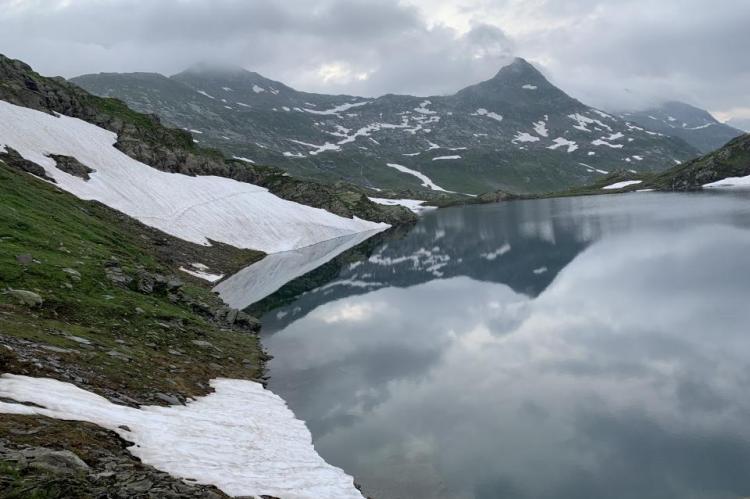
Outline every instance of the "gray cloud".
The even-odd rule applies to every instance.
[[[492,76],[514,53],[531,59],[569,93],[591,104],[607,108],[630,107],[668,98],[682,99],[721,113],[722,117],[750,118],[750,57],[750,38],[747,27],[750,16],[750,3],[744,0],[725,0],[716,5],[700,0],[632,0],[628,2],[609,0],[463,0],[460,4],[447,0],[214,0],[210,2],[191,0],[0,0],[0,47],[8,55],[26,60],[44,73],[67,76],[100,71],[155,71],[172,74],[202,59],[237,64],[304,90],[369,95],[389,93],[441,94]]]

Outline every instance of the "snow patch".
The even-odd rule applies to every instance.
[[[611,184],[601,188],[604,190],[612,190],[621,189],[633,185],[637,185],[642,183],[642,180],[631,180],[629,181],[623,181]]]
[[[288,141],[309,147],[314,149],[309,153],[311,156],[315,156],[323,152],[328,151],[339,151],[342,149],[337,145],[326,142],[325,144],[321,145],[317,145],[291,139]]]
[[[395,169],[404,173],[409,174],[416,177],[422,181],[422,185],[432,190],[446,192],[450,192],[434,183],[431,179],[422,173],[418,171],[413,170],[402,165],[397,164],[393,163],[388,163],[387,166]]]
[[[703,185],[704,188],[746,188],[750,187],[750,175],[746,176],[740,177],[728,177],[721,180],[706,184]]]
[[[424,206],[425,201],[421,200],[405,199],[398,199],[378,198],[370,197],[369,199],[375,203],[390,206],[403,206],[416,213],[420,213],[427,210],[434,209],[434,207],[428,206]]]
[[[209,383],[215,391],[207,396],[188,401],[186,406],[147,406],[133,408],[115,404],[100,396],[67,383],[51,379],[4,374],[0,379],[0,395],[3,399],[35,404],[39,407],[10,402],[0,402],[0,412],[8,414],[37,415],[58,419],[89,422],[115,432],[123,438],[136,444],[127,449],[145,463],[179,478],[190,479],[202,484],[213,484],[230,496],[253,496],[268,495],[287,498],[308,499],[325,497],[347,499],[362,499],[350,476],[325,462],[314,449],[310,433],[304,423],[297,419],[281,398],[254,382],[245,380],[215,379]]]
[[[529,90],[537,90],[538,87],[534,85],[529,84],[525,84],[521,87],[524,89]]]
[[[198,93],[206,97],[211,99],[215,99],[215,97],[214,97],[202,90],[197,90],[197,94]]]
[[[494,251],[480,254],[480,258],[490,261],[495,261],[498,257],[503,255],[511,251],[511,245],[508,243],[506,243]]]
[[[607,146],[611,148],[617,149],[624,148],[623,144],[612,144],[602,139],[598,139],[591,142],[591,144],[595,146]]]
[[[220,280],[225,276],[222,274],[214,274],[206,272],[202,270],[196,270],[190,269],[180,266],[179,270],[193,276],[207,281],[213,283]]]
[[[512,141],[513,143],[536,142],[540,141],[541,139],[526,132],[522,132],[518,131],[516,135]]]
[[[252,160],[245,157],[237,156],[232,156],[233,159],[241,161],[252,164],[255,164],[255,161]]]
[[[436,112],[428,109],[426,107],[432,104],[430,100],[426,100],[422,102],[421,102],[419,106],[420,107],[414,108],[414,111],[419,112],[417,113],[428,115],[432,115],[437,114]]]
[[[471,114],[473,116],[484,116],[495,120],[499,122],[503,121],[503,116],[500,115],[494,112],[491,112],[484,108],[479,108],[476,112]]]
[[[453,160],[461,159],[463,157],[459,155],[448,155],[446,156],[440,156],[432,158],[432,161]]]
[[[305,108],[304,111],[312,114],[321,115],[334,115],[340,117],[339,114],[353,108],[360,107],[368,104],[372,101],[364,101],[362,102],[346,103],[327,110],[322,111]]]
[[[384,225],[356,219],[347,219],[319,209],[284,200],[255,185],[215,176],[188,176],[183,174],[162,172],[129,157],[114,147],[117,140],[116,134],[81,120],[61,115],[56,117],[45,113],[0,101],[0,143],[16,150],[26,159],[43,167],[48,175],[56,181],[56,186],[86,200],[96,200],[163,232],[197,244],[209,245],[209,239],[241,248],[250,248],[270,253],[284,251],[357,232],[384,227]],[[87,181],[58,170],[49,153],[73,157],[96,170]]]
[[[576,142],[566,139],[562,137],[558,137],[553,141],[553,145],[546,147],[551,150],[555,150],[561,147],[567,147],[567,152],[571,153],[575,151],[579,148]]]
[[[547,121],[544,120],[533,123],[533,125],[534,129],[537,134],[542,137],[548,137],[548,131],[546,126],[546,122]]]
[[[256,84],[255,83],[252,87],[253,92],[254,92],[257,94],[264,92],[265,92],[265,90],[264,88],[259,86]]]

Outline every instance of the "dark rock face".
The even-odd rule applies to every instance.
[[[25,159],[16,151],[9,147],[5,147],[6,151],[4,153],[0,151],[0,160],[4,162],[9,166],[17,169],[26,172],[54,183],[54,179],[47,175],[45,169],[41,166],[35,163]]]
[[[413,214],[404,208],[384,209],[361,194],[359,203],[342,204],[341,200],[351,196],[351,190],[340,186],[335,187],[284,177],[282,170],[269,168],[262,174],[247,168],[243,162],[226,161],[222,153],[215,150],[198,148],[187,131],[164,127],[157,116],[134,112],[118,99],[96,97],[61,78],[48,78],[40,76],[24,63],[0,55],[0,100],[52,114],[57,113],[81,119],[116,133],[119,138],[115,146],[130,157],[163,171],[193,175],[214,175],[257,184],[267,188],[280,197],[327,210],[339,215],[348,217],[355,215],[369,220],[393,223],[410,222],[415,219]],[[10,152],[1,158],[11,165],[39,176],[45,172],[38,166]],[[83,165],[69,158],[61,159],[64,170],[85,178],[97,165]]]
[[[67,156],[50,154],[49,157],[53,159],[56,163],[56,167],[62,171],[80,178],[87,181],[91,178],[89,174],[95,172],[95,170],[81,163],[75,158]]]

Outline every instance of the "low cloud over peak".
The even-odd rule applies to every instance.
[[[154,71],[166,74],[179,72],[199,61],[238,65],[303,90],[371,96],[387,93],[406,93],[424,95],[452,93],[462,87],[491,77],[516,54],[527,58],[570,94],[590,104],[611,109],[638,107],[661,100],[681,99],[732,118],[731,110],[747,108],[750,83],[750,38],[747,34],[750,4],[744,0],[726,0],[715,6],[701,0],[630,1],[596,0],[553,1],[549,0],[465,0],[460,3],[444,0],[216,0],[209,2],[190,0],[76,0],[0,0],[0,44],[7,55],[25,60],[44,73],[67,76],[104,71]]]

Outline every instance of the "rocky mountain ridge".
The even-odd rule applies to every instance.
[[[708,153],[720,148],[734,138],[744,134],[745,132],[726,124],[721,123],[707,111],[682,102],[670,101],[654,107],[634,112],[623,113],[622,117],[648,129],[664,134],[681,138],[699,150],[703,153]]]
[[[377,189],[409,189],[435,192],[452,191],[475,194],[500,189],[518,192],[539,192],[582,184],[616,169],[629,168],[638,171],[658,171],[699,154],[682,140],[669,137],[578,102],[550,83],[534,66],[519,58],[489,79],[448,96],[419,97],[393,94],[375,98],[305,93],[247,70],[227,70],[199,67],[169,77],[151,73],[85,75],[71,81],[98,95],[119,97],[139,111],[158,114],[168,123],[190,131],[198,143],[216,147],[250,164],[271,164],[299,176],[333,182],[342,180]]]

